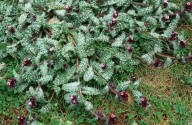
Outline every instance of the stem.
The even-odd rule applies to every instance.
[[[31,123],[37,120],[40,116],[40,114],[36,116],[36,117],[29,121]]]
[[[183,58],[180,58],[175,57],[171,56],[158,53],[155,54],[162,57],[168,58],[168,57],[174,60],[180,60]],[[192,56],[186,56],[185,58],[184,56],[183,59],[192,59]]]
[[[148,7],[150,5],[146,4],[145,4],[137,2],[131,2],[131,4],[135,5]]]
[[[67,36],[69,40],[70,38],[70,41],[74,44],[72,45],[77,46],[77,44],[74,40],[72,36],[68,35],[69,36]]]
[[[45,29],[43,29],[44,33],[45,32],[50,38],[52,34]]]
[[[55,15],[49,12],[41,6],[36,4],[32,3],[32,5],[41,11],[42,11],[51,16]]]
[[[107,86],[108,86],[111,91],[112,92],[116,95],[118,95],[115,90],[114,91],[108,83],[106,79],[100,74],[94,70],[93,69],[94,73],[95,73],[99,76],[105,81]]]
[[[103,118],[98,115],[92,111],[90,109],[90,113],[96,117],[100,118],[102,120],[107,121],[107,118],[105,117]]]

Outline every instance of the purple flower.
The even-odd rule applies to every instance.
[[[71,10],[73,9],[72,6],[68,6],[68,4],[65,8],[67,12],[73,11]]]
[[[130,34],[128,41],[128,42],[132,44],[132,43],[136,42],[134,40],[134,37],[131,35]]]
[[[161,65],[161,61],[158,59],[157,58],[154,62],[154,66],[157,67]]]
[[[36,99],[33,97],[31,98],[30,98],[28,102],[28,106],[32,108],[35,108],[37,105]]]
[[[108,68],[107,67],[107,65],[105,64],[101,64],[101,68],[104,69]]]
[[[118,12],[115,10],[113,14],[114,19],[115,18],[118,17]]]
[[[127,49],[129,53],[132,53],[133,51],[133,49],[130,45]]]
[[[63,64],[63,68],[66,69],[67,69],[68,65],[67,64]]]
[[[185,11],[192,12],[192,2],[187,2],[185,5]]]
[[[165,16],[163,16],[162,19],[163,22],[167,22],[169,20],[169,16],[167,15]]]
[[[141,97],[140,99],[141,103],[139,103],[143,106],[142,107],[146,108],[148,106],[148,102],[146,98],[147,97]]]
[[[32,17],[31,17],[34,22],[36,19],[36,15],[32,15]]]
[[[164,0],[163,6],[165,9],[168,5],[168,1],[166,0]]]
[[[8,28],[9,32],[14,33],[15,33],[15,30],[13,26],[8,26]]]
[[[70,96],[71,102],[73,104],[79,104],[78,99],[77,101],[77,96],[73,95],[74,96]]]
[[[113,18],[112,21],[112,26],[116,25],[117,23],[117,22],[116,18]]]
[[[108,125],[113,125],[117,123],[117,118],[114,114],[110,114],[108,120]]]
[[[119,100],[128,101],[128,93],[125,91],[121,91],[123,90],[119,91],[118,96]]]
[[[30,60],[26,58],[24,58],[24,66],[30,66],[32,64],[31,60]]]
[[[180,43],[181,48],[185,48],[186,42],[186,40],[181,40]]]
[[[27,125],[27,121],[25,117],[23,116],[18,116],[18,125]]]
[[[14,88],[16,83],[16,79],[14,78],[12,78],[8,80],[7,84],[10,88]]]
[[[172,33],[169,39],[170,40],[172,41],[177,39],[178,33],[176,32],[172,32]]]

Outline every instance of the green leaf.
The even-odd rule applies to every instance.
[[[85,105],[85,109],[89,111],[89,110],[93,109],[93,106],[91,102],[87,101],[83,101],[84,105]]]
[[[23,15],[22,13],[18,19],[19,24],[21,24],[25,22],[27,18],[28,14],[27,13],[23,13]]]
[[[88,95],[97,95],[101,94],[99,89],[94,88],[90,87],[82,87],[82,93]]]
[[[80,83],[81,82],[73,82],[71,83],[63,84],[62,89],[65,91],[70,92],[74,92],[78,91]]]
[[[154,60],[153,62],[153,54],[152,53],[148,53],[143,55],[142,56],[142,57],[147,63],[148,64],[150,65],[153,64]]]
[[[140,84],[141,80],[139,79],[137,80],[132,84],[136,87],[134,88],[137,89]]]
[[[164,64],[164,68],[169,68],[167,67],[171,66],[172,62],[172,59],[169,57],[168,56]]]
[[[7,44],[6,42],[0,42],[0,51],[2,51],[6,50]]]
[[[72,125],[74,124],[70,121],[66,121],[65,120],[64,125]]]
[[[87,58],[83,58],[80,62],[78,70],[79,73],[81,74],[86,71],[88,64],[88,59]]]
[[[46,113],[50,111],[52,107],[52,105],[50,103],[46,105],[42,107],[41,106],[40,112],[42,113]]]
[[[121,83],[116,87],[116,91],[119,92],[121,90],[126,90],[130,85],[130,81],[126,81]]]
[[[84,74],[84,81],[91,81],[89,80],[93,79],[94,75],[93,68],[90,66],[86,72]]]
[[[30,124],[32,125],[44,125],[44,124],[38,121],[35,121]]]

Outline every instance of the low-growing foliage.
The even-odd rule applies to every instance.
[[[184,18],[192,24],[192,2],[188,1],[179,6],[172,2],[157,0],[61,0],[34,0],[30,1],[22,0],[4,0],[0,2],[0,63],[1,78],[4,87],[6,82],[8,87],[2,89],[10,92],[11,94],[26,93],[26,96],[22,103],[26,106],[29,116],[24,116],[22,113],[18,118],[18,125],[35,124],[41,124],[38,120],[40,116],[48,113],[56,107],[64,103],[68,103],[68,108],[78,110],[83,108],[91,114],[95,119],[100,121],[109,125],[122,124],[118,119],[116,113],[95,109],[92,103],[92,98],[109,94],[121,103],[131,103],[134,99],[136,105],[144,109],[150,108],[151,104],[147,97],[138,89],[141,79],[129,76],[138,66],[142,69],[142,64],[153,65],[156,69],[165,68],[172,66],[174,62],[186,63],[192,60],[191,48],[184,36],[183,32],[177,32],[176,29],[180,20]],[[178,103],[173,105],[176,113],[183,115],[186,110],[182,103]],[[65,123],[71,125],[70,121],[60,119],[56,117],[51,120],[55,124],[66,121]],[[186,77],[182,81],[191,85],[191,73]],[[128,119],[132,119],[136,114],[128,114]],[[59,104],[54,102],[55,97],[60,98]],[[9,59],[13,62],[11,69],[9,66]]]

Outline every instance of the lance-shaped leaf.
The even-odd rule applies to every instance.
[[[100,92],[102,93],[100,94],[105,94],[105,93],[109,92],[109,88],[107,84]]]
[[[20,24],[24,23],[27,18],[28,13],[27,15],[27,13],[23,13],[23,15],[22,13],[18,19],[19,24]]]
[[[121,83],[116,87],[116,91],[119,92],[121,90],[125,90],[129,87],[130,83],[130,81],[126,81],[122,83]]]
[[[167,67],[171,66],[172,62],[172,59],[169,57],[168,56],[164,64],[164,68],[169,68]]]
[[[146,62],[146,63],[150,65],[151,63],[152,65],[154,61],[153,60],[153,54],[152,53],[149,53],[142,55],[142,57]]]
[[[40,111],[42,113],[46,113],[50,111],[52,107],[52,105],[50,103],[46,105],[41,108]]]
[[[139,80],[136,80],[133,84],[135,87],[137,89],[141,81],[141,79],[137,79]]]
[[[84,71],[85,73],[86,68],[87,70],[88,63],[89,63],[87,58],[83,58],[80,62],[78,70],[78,71],[81,75]]]
[[[140,98],[144,95],[142,93],[136,90],[134,90],[133,93],[134,98],[136,102],[140,103]]]
[[[81,82],[73,82],[71,83],[63,84],[62,89],[65,91],[70,92],[74,92],[78,91],[80,83]]]
[[[116,38],[114,43],[112,43],[112,46],[116,46],[117,47],[122,46],[123,41],[125,38],[125,33],[124,32],[120,35],[122,36],[120,36],[117,38]]]
[[[91,102],[87,101],[83,101],[84,105],[85,105],[85,109],[89,111],[89,110],[93,109],[93,106]]]
[[[101,94],[100,90],[95,88],[89,87],[82,87],[82,93],[88,95],[97,95]]]
[[[36,99],[39,100],[44,100],[44,93],[41,87],[37,87],[36,90]]]
[[[89,69],[84,73],[84,81],[90,81],[94,76],[93,68],[91,67],[87,68]]]

